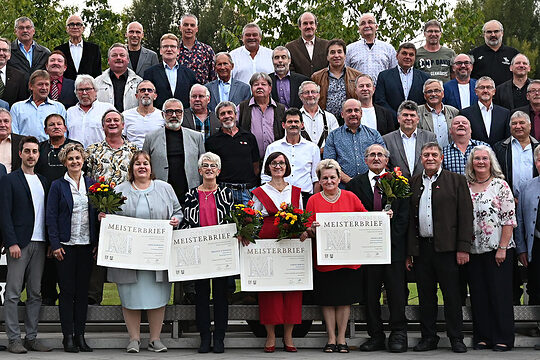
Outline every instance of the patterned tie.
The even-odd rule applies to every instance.
[[[539,140],[540,138],[540,112],[535,112],[534,115],[534,135],[537,140]]]
[[[3,95],[5,90],[5,85],[3,81],[2,82],[2,78],[1,76],[3,72],[3,70],[0,70],[0,99]]]
[[[53,80],[52,81],[52,82],[50,94],[50,98],[53,100],[57,100],[59,95],[59,91],[58,86],[59,80],[57,79]]]
[[[379,188],[377,187],[377,183],[380,177],[375,175],[374,179],[376,182],[373,188],[373,192],[374,196],[373,201],[373,210],[376,211],[381,211],[382,209],[382,194]]]

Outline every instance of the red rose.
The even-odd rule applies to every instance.
[[[277,216],[274,221],[274,225],[277,226],[280,222],[279,218]]]
[[[302,213],[303,215],[303,210],[295,208],[294,210],[293,208],[293,213],[301,215]]]
[[[253,200],[249,200],[247,204],[247,206],[252,207],[254,205],[254,201]]]
[[[249,215],[255,215],[255,213],[256,213],[254,209],[250,208],[244,208],[243,211]]]
[[[100,183],[103,183],[105,180],[104,176],[100,176],[98,180]]]

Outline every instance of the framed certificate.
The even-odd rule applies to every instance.
[[[107,215],[101,222],[97,259],[97,264],[102,266],[127,269],[144,270],[167,270],[168,266],[173,227],[169,224],[169,220],[151,220],[129,217],[114,215]]]
[[[311,240],[308,239],[302,242],[298,239],[286,239],[279,241],[275,239],[258,239],[255,244],[251,244],[241,247],[240,254],[241,285],[242,291],[282,291],[313,290],[313,285],[312,254],[311,245]]]
[[[317,261],[318,265],[353,265],[376,264],[391,264],[391,244],[390,217],[384,212],[345,212],[343,213],[316,213],[316,220],[321,224],[316,229],[316,241]]]
[[[226,224],[173,231],[173,238],[171,244],[171,256],[168,271],[168,276],[170,281],[180,281],[219,277],[235,275],[240,273],[239,264],[239,246],[237,238],[233,236],[236,232],[236,224]]]

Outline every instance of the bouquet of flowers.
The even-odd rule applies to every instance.
[[[263,221],[262,215],[260,211],[253,209],[254,202],[251,199],[246,205],[240,204],[234,205],[234,208],[230,216],[227,216],[227,219],[235,223],[237,228],[236,237],[241,236],[245,239],[249,240],[249,242],[254,243],[262,227]]]
[[[275,216],[274,225],[278,226],[279,230],[279,234],[278,241],[287,238],[297,238],[307,229],[306,225],[311,214],[310,212],[306,212],[287,203],[283,202],[280,206],[280,211],[277,212]]]
[[[403,176],[401,171],[399,167],[395,167],[392,172],[386,172],[381,175],[377,183],[378,188],[383,192],[387,199],[387,203],[384,209],[386,211],[390,210],[392,202],[396,199],[408,198],[413,194],[410,190],[410,186],[407,178]]]
[[[126,198],[120,193],[112,191],[116,185],[114,182],[107,183],[104,177],[101,175],[96,183],[89,187],[89,191],[88,198],[92,205],[96,208],[98,212],[102,212],[108,214],[113,214],[119,211],[121,206],[125,203]]]

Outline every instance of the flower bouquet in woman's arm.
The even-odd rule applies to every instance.
[[[121,206],[124,204],[126,199],[122,193],[113,191],[113,190],[116,185],[114,182],[106,182],[104,177],[102,175],[95,184],[89,187],[88,192],[88,198],[93,207],[99,212],[97,213],[113,214],[119,211]]]
[[[311,215],[311,212],[306,212],[303,210],[295,207],[290,204],[283,202],[275,216],[274,225],[278,226],[279,232],[278,240],[294,238],[299,238],[302,233],[307,230],[307,226],[308,220]]]
[[[377,182],[377,186],[382,192],[386,196],[387,202],[384,209],[386,211],[390,211],[392,202],[397,199],[409,198],[412,194],[409,183],[408,179],[402,175],[402,173],[399,167],[395,167],[392,172],[386,172],[382,174]]]
[[[237,233],[234,235],[237,237],[241,236],[243,239],[247,240],[251,243],[255,243],[255,239],[258,238],[258,235],[262,227],[263,221],[262,215],[260,211],[253,209],[254,202],[251,199],[246,205],[240,204],[234,205],[233,209],[229,217],[227,215],[227,220],[235,223],[237,228]]]

